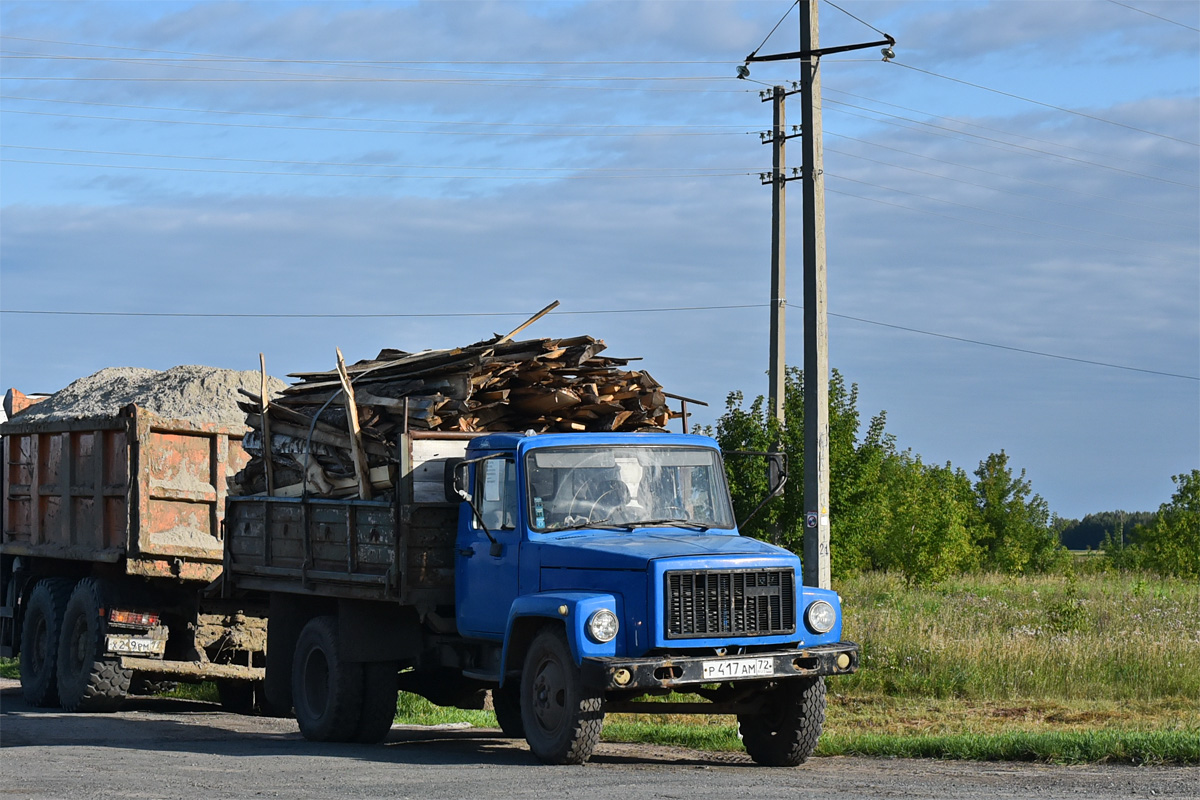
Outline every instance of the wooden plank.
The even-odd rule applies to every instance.
[[[349,378],[340,348],[335,348],[337,356],[337,369],[342,385],[351,441],[351,450],[352,458],[358,483],[360,497],[367,500],[371,499],[373,495],[366,456],[362,447],[357,408],[355,400],[354,389]]]
[[[502,344],[511,340],[517,334],[524,330],[558,306],[561,301],[555,300],[508,334],[500,338],[496,344]]]
[[[263,455],[265,471],[267,495],[271,496],[274,491],[274,477],[270,420],[269,411],[270,401],[266,378],[265,359],[264,353],[260,352],[260,405],[262,420]]]

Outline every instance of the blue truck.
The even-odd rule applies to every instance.
[[[310,740],[374,742],[384,739],[392,723],[398,691],[415,692],[440,705],[481,708],[488,690],[501,728],[509,736],[526,739],[533,754],[547,764],[579,764],[595,749],[606,712],[735,714],[747,752],[759,765],[792,766],[806,761],[816,746],[825,717],[825,677],[856,671],[859,646],[842,640],[841,608],[836,592],[802,585],[800,560],[787,550],[738,534],[719,446],[708,436],[661,433],[488,433],[411,432],[402,434],[392,496],[388,501],[249,495],[226,498],[223,592],[228,597],[260,597],[268,608],[263,705],[294,710],[302,734]],[[677,693],[676,702],[646,702]]]

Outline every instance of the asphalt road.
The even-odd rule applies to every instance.
[[[0,797],[70,800],[129,798],[208,800],[215,798],[284,798],[483,800],[487,798],[737,799],[798,798],[1085,798],[1099,800],[1139,798],[1200,798],[1200,769],[1109,766],[1059,767],[1021,764],[820,757],[796,769],[757,768],[742,754],[716,754],[673,748],[602,744],[589,764],[579,767],[546,767],[533,760],[522,742],[503,738],[498,730],[396,727],[382,746],[311,744],[301,738],[293,721],[226,714],[209,704],[154,698],[131,699],[120,713],[87,715],[28,707],[13,681],[0,680]]]

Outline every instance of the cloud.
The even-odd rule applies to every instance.
[[[639,77],[726,75],[725,64],[300,65],[296,60],[739,61],[779,19],[778,3],[554,3],[86,5],[64,18],[23,5],[0,8],[9,35],[291,60],[286,63],[202,63],[190,76],[295,77],[298,73],[470,79],[476,83],[94,82],[24,86],[21,92],[90,102],[209,109],[206,114],[5,100],[5,157],[112,167],[5,164],[1,267],[5,308],[249,314],[513,312],[514,316],[291,319],[1,316],[0,382],[43,391],[116,363],[162,368],[185,362],[254,369],[261,350],[275,372],[328,368],[334,344],[356,359],[386,347],[413,349],[458,345],[510,328],[554,298],[564,304],[529,335],[602,335],[615,355],[635,356],[671,390],[711,402],[698,421],[713,421],[728,391],[766,392],[770,192],[757,178],[771,154],[750,132],[767,128],[770,109],[745,82],[619,83],[600,89],[479,80],[488,72]],[[1197,273],[1197,148],[868,61],[827,60],[824,69],[830,311],[879,322],[1102,362],[1194,375],[1200,356],[1200,277]],[[864,416],[885,408],[903,446],[967,467],[1004,447],[1058,510],[1079,515],[1108,504],[1151,509],[1169,493],[1168,475],[1190,467],[1200,426],[1194,384],[957,342],[834,316],[831,320],[832,363],[861,385]],[[1176,54],[1080,67],[1096,35],[1128,50],[1169,25],[1106,3],[896,3],[861,4],[854,12],[897,35],[912,63],[1194,142],[1199,111]],[[89,78],[120,71],[146,78],[179,72],[159,64],[69,63],[14,66],[5,77],[50,69]],[[799,184],[790,184],[789,301],[801,304]],[[874,33],[823,6],[822,42],[857,41]],[[573,316],[566,312],[731,305],[754,308]],[[789,361],[801,361],[801,313],[788,314]],[[755,65],[755,79],[794,79],[794,65]],[[24,109],[109,117],[101,120],[20,114]],[[18,151],[13,144],[60,147],[77,153]],[[771,42],[783,50],[795,27],[788,22]],[[276,117],[217,113],[235,110],[301,115]],[[346,177],[387,172],[419,178]],[[152,154],[244,160],[163,159]],[[177,121],[129,123],[113,116]]]

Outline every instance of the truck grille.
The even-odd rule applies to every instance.
[[[744,636],[760,636],[795,633],[796,617],[794,571],[790,569],[767,570],[717,570],[668,572],[665,576],[667,621],[666,634],[668,639],[705,637],[725,635]]]

